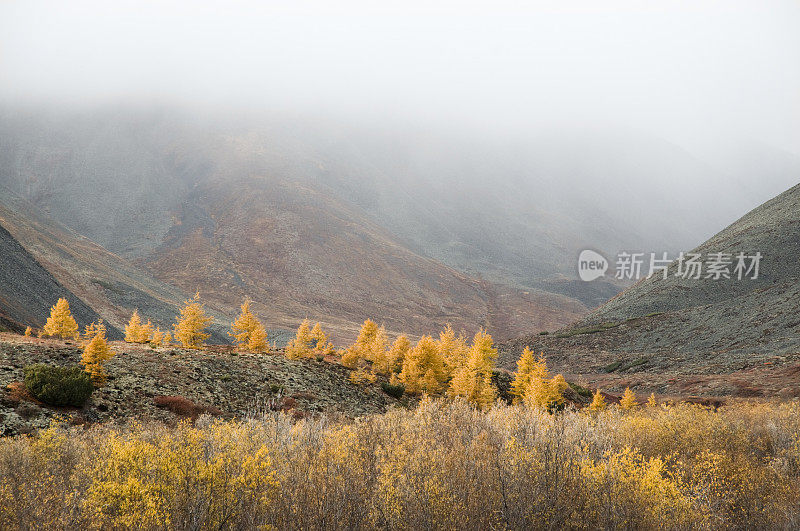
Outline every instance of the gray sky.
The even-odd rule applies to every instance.
[[[672,139],[707,141],[719,135],[751,138],[800,155],[800,1],[770,1],[654,1],[450,2],[422,1],[241,2],[5,1],[0,4],[0,93],[6,102],[80,105],[113,102],[174,102],[271,110],[283,109],[473,124],[477,128],[524,128],[535,122],[575,124],[614,123],[647,129]]]

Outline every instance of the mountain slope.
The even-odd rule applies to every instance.
[[[39,215],[31,204],[0,188],[0,223],[17,245],[31,259],[17,266],[12,253],[0,253],[0,269],[9,273],[9,285],[18,286],[11,295],[0,303],[0,310],[8,311],[12,308],[25,307],[25,313],[15,313],[22,318],[21,324],[39,324],[48,315],[42,308],[51,306],[59,296],[44,280],[37,280],[43,271],[57,283],[80,299],[73,311],[81,326],[101,317],[110,325],[109,334],[113,339],[122,338],[120,333],[134,308],[138,308],[144,316],[151,319],[164,330],[169,329],[180,306],[188,297],[186,293],[157,280],[118,256],[50,220]],[[226,329],[231,320],[212,306],[209,310],[214,320],[212,335],[217,342],[227,341]],[[25,290],[34,290],[42,300],[40,304],[30,304],[22,294]]]
[[[664,324],[659,332],[661,345],[656,345],[653,337],[645,335],[629,340],[632,348],[667,347],[678,351],[722,349],[734,350],[783,352],[800,347],[800,298],[800,184],[755,209],[691,252],[707,256],[714,253],[723,253],[734,256],[741,252],[751,255],[759,251],[762,255],[758,279],[745,278],[738,280],[734,274],[728,279],[686,279],[676,275],[678,262],[671,263],[666,280],[660,274],[638,283],[602,306],[585,319],[585,324],[619,320],[659,312],[667,312],[668,316],[661,319]],[[686,323],[697,322],[698,327],[668,326],[668,318]]]
[[[293,328],[305,317],[320,320],[347,340],[354,338],[359,323],[369,316],[384,322],[392,332],[433,333],[449,322],[470,333],[482,325],[498,337],[512,337],[524,331],[561,326],[587,312],[585,304],[574,298],[537,287],[521,288],[483,279],[477,274],[465,274],[417,251],[368,213],[337,179],[355,175],[368,197],[372,172],[352,162],[328,176],[326,168],[334,166],[322,140],[298,136],[281,125],[275,129],[200,125],[174,114],[112,115],[108,116],[32,120],[5,124],[0,177],[7,187],[71,229],[94,240],[170,284],[191,293],[199,289],[206,300],[225,313],[232,314],[246,295],[254,298],[254,308],[270,327]]]
[[[321,319],[347,339],[355,338],[358,323],[369,317],[378,318],[395,332],[432,333],[449,323],[458,329],[472,330],[483,325],[499,337],[509,337],[532,322],[537,327],[551,327],[582,315],[586,307],[566,297],[535,290],[523,291],[497,286],[460,273],[436,261],[410,251],[385,230],[339,199],[296,183],[252,176],[245,182],[199,184],[177,217],[177,222],[164,239],[164,244],[142,261],[159,278],[188,290],[200,285],[209,298],[234,309],[246,295],[254,298],[254,306],[272,325],[293,327],[306,315]],[[505,312],[493,311],[500,306]]]
[[[501,364],[511,370],[524,345],[544,351],[556,369],[579,374],[594,384],[616,387],[631,384],[662,392],[709,394],[773,394],[800,395],[800,184],[752,211],[694,250],[699,253],[763,253],[758,279],[686,279],[676,276],[677,262],[671,265],[666,280],[660,275],[641,281],[593,312],[581,322],[550,337],[526,336],[502,345]]]
[[[39,328],[44,325],[51,306],[60,298],[66,298],[70,304],[71,312],[81,328],[99,318],[98,314],[78,297],[63,286],[32,256],[13,237],[2,225],[4,220],[0,212],[0,287],[0,325],[21,333],[28,325]],[[110,337],[119,336],[119,331],[110,326],[109,332]]]

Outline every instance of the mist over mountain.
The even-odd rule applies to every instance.
[[[367,126],[284,116],[197,115],[174,109],[128,109],[116,107],[78,113],[4,111],[0,129],[0,184],[44,214],[186,292],[200,291],[223,311],[233,311],[244,296],[253,296],[272,327],[290,327],[305,316],[326,320],[346,329],[370,316],[385,320],[395,329],[423,333],[450,321],[467,330],[486,325],[501,337],[563,325],[614,295],[621,286],[602,280],[587,284],[576,281],[575,262],[580,249],[593,248],[613,257],[619,250],[677,251],[695,246],[709,231],[725,225],[759,196],[728,173],[661,139],[614,130],[603,137],[562,130],[511,139],[479,139],[473,135],[414,129],[404,125]],[[797,168],[791,158],[767,174],[759,195],[792,180]]]

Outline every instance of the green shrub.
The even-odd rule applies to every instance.
[[[572,382],[568,382],[569,385],[577,394],[586,398],[592,398],[593,394],[591,390],[584,387],[576,383]]]
[[[547,330],[539,332],[539,335],[543,336],[548,335],[549,335],[549,331],[545,331]]]
[[[26,389],[37,399],[44,403],[55,406],[68,406],[81,407],[91,395],[94,389],[90,375],[79,366],[65,367],[51,366],[43,364],[36,364],[24,368],[24,381]]]
[[[384,382],[383,382],[381,386],[383,391],[390,396],[399,399],[405,393],[405,388],[403,384],[394,385]]]

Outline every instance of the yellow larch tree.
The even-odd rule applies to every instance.
[[[635,394],[628,386],[626,388],[620,401],[619,408],[624,411],[629,411],[635,409],[638,405]]]
[[[591,403],[588,408],[590,412],[594,413],[602,411],[606,409],[607,405],[604,397],[599,389],[597,389],[593,396],[593,399]]]
[[[651,393],[648,399],[647,403],[648,407],[655,407],[657,406],[657,402],[654,393]]]
[[[387,363],[391,374],[400,373],[406,355],[411,347],[411,343],[407,336],[401,334],[392,344],[387,354]]]
[[[547,405],[548,409],[560,406],[565,403],[564,393],[569,387],[569,385],[562,374],[558,374],[552,378],[550,382],[550,397]]]
[[[102,386],[105,382],[107,375],[104,364],[114,356],[114,352],[109,346],[106,337],[106,328],[101,319],[97,322],[87,326],[84,335],[85,339],[84,344],[84,348],[81,361],[87,373],[91,375],[93,383],[96,387]]]
[[[541,354],[538,359],[534,359],[532,351],[527,346],[517,364],[517,368],[512,385],[512,394],[516,397],[515,401],[521,401],[530,406],[550,410],[564,403],[563,393],[569,386],[561,374],[551,378],[545,359]]]
[[[440,353],[445,364],[448,376],[453,376],[459,368],[463,367],[467,363],[469,355],[469,349],[466,339],[462,336],[457,336],[449,323],[441,333],[440,331],[439,339],[437,343]]]
[[[492,337],[481,329],[475,335],[471,346],[468,352],[467,361],[456,369],[447,393],[452,397],[462,397],[484,410],[492,406],[498,394],[492,382],[492,370],[497,354],[497,350],[493,345]]]
[[[407,354],[404,360],[402,370],[398,379],[404,384],[407,392],[411,394],[425,393],[434,394],[442,391],[446,377],[446,368],[439,351],[437,342],[431,336],[423,336],[417,344]]]
[[[64,339],[77,339],[79,336],[78,326],[71,314],[69,304],[66,298],[60,298],[55,305],[51,308],[51,312],[42,331],[43,335],[54,337],[58,336]]]
[[[388,353],[389,341],[387,333],[382,325],[378,330],[369,349],[369,358],[372,363],[372,370],[376,373],[384,375],[390,374],[390,370]]]
[[[237,344],[238,348],[252,352],[265,352],[267,349],[267,334],[262,324],[250,310],[250,299],[245,299],[241,306],[241,313],[231,325],[232,329],[229,335],[234,338]]]
[[[32,335],[32,330],[31,326],[27,326],[25,330],[24,335],[26,337],[31,337]]]
[[[139,339],[141,335],[142,322],[137,309],[135,309],[129,321],[128,325],[125,326],[125,336],[124,340],[127,342],[135,343],[139,342]]]
[[[168,331],[164,333],[161,344],[166,347],[170,346],[172,343],[172,335]]]
[[[532,350],[526,345],[521,356],[517,362],[517,371],[515,372],[511,387],[511,393],[514,397],[514,401],[517,402],[523,399],[533,373],[536,367],[537,361]]]
[[[153,323],[149,320],[145,324],[141,326],[139,330],[137,339],[136,343],[148,343],[152,340],[152,336],[154,329]]]
[[[204,331],[212,319],[205,314],[204,310],[204,306],[200,301],[199,291],[192,299],[185,301],[185,305],[180,311],[180,315],[176,318],[176,322],[173,326],[175,339],[180,342],[184,348],[200,348],[209,335]]]
[[[311,333],[310,323],[306,318],[298,328],[296,334],[295,338],[289,341],[285,348],[286,357],[290,359],[296,359],[310,356],[311,350],[311,345],[313,341]]]
[[[341,359],[341,363],[347,367],[351,368],[355,368],[364,360],[369,359],[371,349],[379,329],[378,325],[370,319],[366,319],[363,324],[356,340],[354,344],[347,348]]]
[[[311,330],[310,336],[314,346],[311,355],[316,356],[325,356],[333,353],[334,351],[333,345],[329,342],[327,336],[321,326],[321,323],[317,322]]]
[[[246,346],[247,351],[255,353],[263,353],[268,352],[269,348],[267,332],[263,327],[256,328],[251,334],[250,338]]]
[[[164,344],[165,333],[161,331],[159,327],[155,327],[151,334],[150,341],[150,345],[156,348],[160,347]]]

